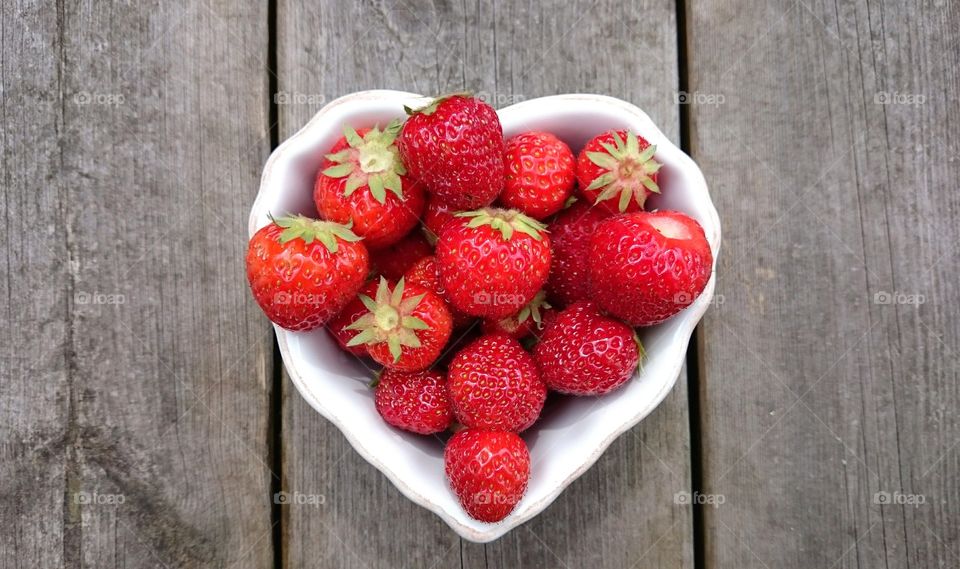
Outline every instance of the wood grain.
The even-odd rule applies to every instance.
[[[725,498],[725,504],[705,509],[705,567],[954,567],[960,565],[960,468],[957,354],[957,255],[960,163],[956,128],[960,13],[949,3],[860,2],[692,2],[688,7],[691,146],[713,189],[724,224],[724,245],[718,269],[721,304],[707,316],[700,343],[704,492]]]
[[[606,93],[629,100],[644,108],[671,137],[678,139],[676,26],[673,2],[658,0],[639,2],[421,2],[403,0],[366,3],[278,3],[279,116],[281,140],[299,129],[324,103],[349,92],[373,88],[393,88],[429,94],[471,89],[498,107],[543,95],[576,91]],[[684,376],[662,406],[638,427],[620,438],[597,464],[536,519],[488,546],[463,542],[433,514],[411,503],[354,451],[338,431],[306,405],[285,377],[283,387],[282,460],[285,491],[324,495],[326,503],[318,508],[285,506],[282,511],[284,567],[642,567],[692,567],[692,510],[673,503],[674,492],[690,489],[688,417]]]

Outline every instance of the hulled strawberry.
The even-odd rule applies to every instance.
[[[533,355],[542,379],[550,389],[564,393],[576,395],[600,395],[618,388],[631,378],[639,363],[641,351],[639,341],[630,327],[616,320],[602,315],[594,304],[588,301],[580,301],[560,312],[541,336],[540,342],[535,346]]]
[[[428,237],[432,238],[432,242],[435,242],[447,224],[456,219],[455,214],[458,212],[433,196],[428,197],[422,220],[428,232]]]
[[[682,213],[670,211],[640,212],[612,217],[599,224],[591,240],[590,265],[591,295],[600,307],[622,320],[634,326],[648,326],[663,322],[690,304],[701,294],[711,275],[713,256],[702,227],[696,221]]]
[[[597,205],[613,213],[631,212],[643,210],[647,197],[652,193],[661,193],[657,183],[658,172],[661,166],[654,158],[656,146],[650,144],[643,138],[630,131],[620,130],[603,133],[590,141],[579,154],[577,162],[577,177],[581,194],[589,203]]]
[[[449,427],[453,416],[444,376],[436,371],[422,371],[408,372],[386,369],[380,376],[374,393],[375,405],[378,412],[387,423],[401,429],[420,434],[431,434],[444,431]]]
[[[386,279],[381,278],[374,297],[358,295],[368,311],[346,329],[358,332],[346,345],[350,347],[365,344],[370,357],[388,368],[404,371],[414,371],[427,368],[439,357],[450,336],[452,328],[452,319],[444,301],[430,291],[417,285],[406,285],[402,279],[392,286]]]
[[[504,188],[499,198],[501,203],[508,208],[516,209],[538,220],[542,220],[562,209],[573,190],[575,179],[575,160],[570,148],[553,134],[533,131],[521,134],[506,141],[505,165],[506,175]]]
[[[482,328],[485,334],[504,333],[517,340],[521,340],[532,334],[539,336],[548,324],[554,317],[555,312],[546,300],[545,292],[541,291],[536,294],[534,298],[516,314],[497,320],[484,320]]]
[[[403,126],[398,143],[404,162],[413,176],[425,184],[428,191],[450,206],[461,210],[478,208],[493,203],[504,184],[504,142],[501,125],[494,109],[481,100],[460,94],[437,98],[423,108],[415,110],[406,109],[409,116]]]
[[[439,270],[435,256],[427,256],[418,261],[403,275],[407,283],[415,284],[430,290],[446,301],[446,294],[440,281]],[[452,307],[449,307],[452,315],[454,328],[461,328],[472,321],[472,317],[462,313]]]
[[[371,262],[373,270],[391,280],[398,280],[416,263],[423,258],[433,254],[433,248],[420,230],[414,230],[398,242],[388,247],[376,250],[370,252]]]
[[[451,487],[463,507],[470,516],[481,521],[491,523],[501,521],[514,509],[525,493],[530,473],[530,459],[527,447],[523,440],[514,433],[473,429],[465,429],[453,435],[447,443],[444,453],[445,473]]]
[[[437,243],[436,253],[442,283],[448,299],[455,308],[467,314],[492,319],[501,319],[517,312],[532,299],[544,284],[549,272],[551,258],[550,241],[542,224],[516,211],[491,208],[458,214],[465,222],[448,224]]]
[[[348,226],[298,216],[279,217],[256,232],[249,242],[246,258],[247,277],[253,294],[260,307],[271,321],[286,329],[297,331],[311,330],[325,324],[344,308],[362,286],[369,268],[369,258],[366,248]]]
[[[540,377],[533,359],[516,341],[503,333],[483,336],[467,346],[454,357],[448,369],[448,387],[457,420],[466,426],[520,432],[531,426],[539,416],[546,397],[547,389]]]
[[[610,215],[606,210],[581,201],[577,201],[559,214],[549,225],[553,255],[549,278],[545,287],[551,301],[564,306],[590,297],[589,274],[590,240],[598,224]]]
[[[402,124],[396,119],[382,131],[378,127],[355,130],[349,126],[344,127],[344,134],[325,156],[324,163],[315,183],[314,200],[318,211],[324,219],[342,223],[352,222],[354,232],[364,238],[365,245],[370,249],[378,249],[396,243],[416,225],[425,205],[425,196],[421,184],[407,176],[395,143]]]
[[[327,330],[337,343],[341,349],[357,356],[368,356],[366,345],[347,346],[348,343],[357,333],[346,328],[369,311],[357,295],[326,325]],[[370,281],[362,287],[359,293],[372,297],[376,294],[377,285],[376,281]]]

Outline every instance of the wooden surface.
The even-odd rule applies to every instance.
[[[960,563],[960,391],[957,374],[958,230],[960,14],[951,2],[759,2],[579,1],[450,3],[443,1],[106,3],[0,3],[0,148],[3,194],[0,392],[0,567],[113,567],[722,568],[959,567]],[[272,145],[299,129],[324,103],[353,90],[381,87],[432,93],[471,88],[496,106],[557,92],[608,93],[635,102],[701,163],[725,228],[716,302],[699,329],[693,367],[654,414],[622,437],[542,515],[488,546],[463,542],[435,516],[408,501],[355,453],[340,433],[305,404],[275,363],[271,330],[248,295],[243,270],[247,212]],[[323,496],[317,507],[273,504],[275,491]],[[707,505],[692,507],[673,503],[680,491],[699,492]]]

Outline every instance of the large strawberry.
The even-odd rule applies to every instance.
[[[575,180],[575,160],[570,148],[562,141],[551,133],[531,131],[515,136],[506,142],[505,166],[506,170],[505,186],[500,196],[500,203],[509,208],[516,209],[538,220],[542,220],[560,210],[572,193]]]
[[[605,210],[582,201],[578,201],[562,212],[549,224],[552,249],[552,260],[549,278],[545,287],[551,301],[563,306],[589,298],[590,294],[589,277],[590,239],[598,224],[610,214]]]
[[[601,314],[593,303],[582,300],[562,311],[545,330],[534,350],[534,357],[543,380],[550,389],[564,393],[576,395],[600,395],[616,389],[631,378],[639,363],[641,351],[639,341],[634,332],[629,326]]]
[[[532,300],[545,282],[549,273],[551,256],[549,239],[542,224],[516,211],[488,208],[481,210],[459,214],[465,221],[448,224],[437,243],[436,256],[440,269],[441,281],[451,304],[461,312],[490,319],[500,319],[515,313]]]
[[[600,307],[633,326],[647,326],[663,322],[690,304],[701,294],[711,275],[713,256],[702,227],[696,221],[682,213],[670,211],[660,211],[654,213],[640,212],[612,217],[599,224],[591,240],[590,271],[592,297]]]
[[[423,258],[433,254],[433,249],[422,231],[414,230],[398,242],[388,247],[376,250],[370,252],[371,262],[373,270],[391,280],[398,280],[415,264]]]
[[[345,307],[362,286],[369,268],[369,258],[366,248],[348,226],[297,216],[279,217],[259,230],[250,240],[246,257],[247,277],[255,299],[270,320],[284,328],[296,331],[310,330],[325,324]]]
[[[430,290],[446,301],[446,294],[440,281],[439,269],[435,257],[431,255],[423,258],[418,261],[403,275],[406,282],[418,285]],[[470,323],[473,319],[468,315],[462,313],[452,307],[450,307],[454,328],[460,328]]]
[[[406,109],[409,116],[403,126],[398,144],[406,165],[413,176],[424,183],[429,191],[447,204],[458,209],[473,209],[493,203],[504,184],[504,142],[501,125],[494,109],[482,101],[462,94],[439,97],[421,109]]]
[[[392,286],[386,279],[381,278],[374,297],[361,294],[359,297],[368,311],[347,328],[359,333],[347,343],[348,347],[366,344],[370,357],[388,368],[404,371],[414,371],[427,368],[439,357],[450,336],[452,328],[452,319],[445,302],[429,290],[416,285],[406,285],[402,279]]]
[[[652,193],[661,193],[657,183],[658,172],[661,166],[654,158],[656,147],[631,131],[619,130],[604,133],[589,141],[579,155],[577,163],[577,176],[581,194],[592,204],[596,204],[613,213],[631,212],[643,210],[647,197]]]
[[[520,345],[517,341],[504,334],[495,334],[481,337],[463,349],[455,356],[448,369],[448,386],[457,420],[467,426],[520,432],[531,426],[539,416],[545,401],[547,390],[540,377],[533,359]]]
[[[440,373],[428,370],[424,371],[408,372],[387,369],[380,375],[375,391],[375,405],[378,412],[388,424],[409,431],[420,434],[431,434],[444,431],[449,427],[453,416],[444,376]]]
[[[425,196],[422,186],[415,180],[408,177],[394,142],[401,127],[400,120],[394,120],[382,132],[378,127],[355,130],[350,126],[344,126],[344,134],[330,150],[316,179],[314,199],[318,212],[326,219],[342,223],[352,222],[354,232],[361,236],[369,249],[377,249],[396,243],[416,225],[425,205]]]
[[[529,452],[523,440],[514,433],[473,429],[465,429],[453,435],[447,443],[444,453],[445,472],[452,489],[469,516],[484,522],[493,523],[502,520],[513,510],[525,493],[530,473],[530,461]]]
[[[482,328],[486,334],[503,333],[508,335],[517,340],[521,340],[532,334],[538,337],[555,316],[555,311],[546,300],[544,291],[539,291],[534,298],[516,314],[497,320],[484,320]]]

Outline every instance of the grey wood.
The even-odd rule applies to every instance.
[[[4,317],[0,391],[2,447],[0,466],[0,565],[14,567],[272,567],[268,429],[272,346],[270,328],[249,299],[243,269],[246,214],[257,187],[260,167],[269,151],[266,5],[211,2],[130,4],[86,1],[61,3],[4,2],[0,7],[2,87],[3,279],[0,307]]]
[[[360,89],[395,88],[428,94],[467,89],[483,94],[496,106],[552,93],[597,92],[622,97],[643,107],[672,138],[678,139],[676,22],[673,3],[662,0],[639,2],[425,2],[389,1],[370,3],[322,3],[278,2],[279,131],[283,140],[303,125],[326,101]],[[335,428],[306,405],[285,377],[283,387],[282,459],[285,491],[324,495],[323,507],[282,507],[284,566],[289,567],[665,567],[692,567],[692,510],[673,503],[674,493],[690,489],[688,414],[685,375],[663,405],[637,428],[620,438],[596,465],[536,519],[488,546],[463,542],[434,515],[406,500],[379,472],[362,460]]]
[[[704,509],[705,567],[955,567],[960,565],[960,429],[957,361],[958,313],[957,255],[960,163],[956,157],[960,51],[956,39],[960,15],[951,3],[800,2],[691,2],[688,11],[691,148],[709,180],[725,226],[717,292],[725,301],[710,312],[702,329],[700,361],[704,492],[725,498],[725,504]]]

